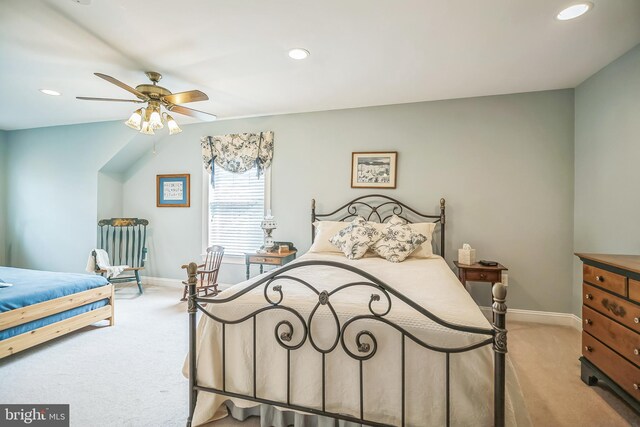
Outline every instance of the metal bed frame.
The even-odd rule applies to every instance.
[[[506,311],[506,288],[501,282],[493,285],[493,317],[492,328],[479,328],[455,324],[445,321],[414,302],[392,287],[366,272],[352,266],[336,262],[315,260],[297,262],[277,269],[236,294],[225,298],[212,298],[200,297],[196,294],[197,272],[196,262],[183,266],[188,272],[189,356],[189,415],[186,426],[191,426],[198,392],[208,392],[351,422],[369,426],[389,426],[365,417],[363,377],[363,364],[374,357],[378,348],[376,337],[371,331],[362,328],[355,336],[355,342],[345,343],[345,331],[359,321],[377,321],[390,327],[401,333],[401,345],[398,349],[398,359],[401,366],[401,378],[397,379],[401,387],[400,415],[401,425],[405,427],[405,357],[406,341],[411,340],[423,348],[445,354],[446,384],[446,425],[450,426],[450,354],[462,353],[492,344],[494,353],[494,426],[501,427],[505,426],[505,359],[507,348]],[[297,330],[289,320],[282,320],[274,327],[274,340],[287,351],[287,401],[278,401],[257,395],[256,370],[256,325],[260,314],[272,310],[281,310],[292,314],[300,324]],[[328,411],[326,407],[326,355],[337,349],[338,343],[347,355],[359,362],[359,416]],[[407,217],[429,218],[440,224],[440,254],[444,256],[445,199],[440,199],[440,215],[424,215],[400,202],[385,195],[361,196],[327,214],[316,213],[314,199],[312,203],[311,221],[333,217],[344,211],[339,220],[345,220],[360,215],[369,220],[377,218],[382,224],[395,214],[410,222]],[[243,394],[229,390],[226,385],[226,364],[225,325],[253,322],[253,394]],[[475,344],[451,348],[432,345],[423,341],[386,317],[392,310],[393,298],[413,309],[418,314],[449,329],[487,337]],[[222,388],[205,387],[197,383],[196,348],[196,315],[198,311],[222,325]],[[322,400],[314,407],[307,407],[291,403],[291,358],[307,341],[322,357],[321,373],[322,379]],[[291,275],[292,271],[311,266],[322,266],[349,271],[358,275],[359,280],[341,285],[329,292],[319,290],[309,283]],[[357,286],[371,287],[372,291],[368,306],[369,314],[356,315],[341,323],[331,301],[338,292]],[[215,314],[215,305],[231,302],[257,288],[262,289],[265,300],[263,307],[239,319],[224,319]],[[307,319],[295,309],[282,304],[284,293],[282,286],[276,282],[283,280],[305,287],[315,294],[316,302]],[[311,325],[315,314],[322,304],[327,306],[333,316],[337,329],[337,334],[331,346],[323,348],[314,340]],[[202,304],[211,304],[213,309],[206,310]],[[362,215],[362,209],[368,210],[368,215]],[[382,200],[376,205],[370,200]]]

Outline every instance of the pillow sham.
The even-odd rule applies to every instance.
[[[420,233],[415,232],[404,220],[394,215],[385,226],[381,237],[373,244],[372,248],[375,253],[389,261],[395,263],[402,262],[423,243],[427,241],[427,237]]]
[[[322,253],[320,252],[327,252],[340,253],[339,249],[334,246],[330,241],[331,238],[339,232],[339,231],[348,227],[349,223],[341,221],[316,221],[312,224],[315,228],[315,234],[313,243],[308,252]]]
[[[409,255],[409,257],[422,258],[430,258],[434,256],[433,249],[432,239],[433,233],[437,224],[432,222],[427,222],[423,223],[419,223],[407,224],[415,233],[420,234],[426,237],[426,240],[422,243],[419,246],[416,250]]]
[[[394,220],[404,223],[414,231],[415,233],[424,235],[427,239],[413,252],[408,257],[423,258],[429,258],[434,257],[432,239],[433,233],[437,225],[435,222],[411,223],[407,223],[401,218],[395,215],[394,214],[388,223],[372,223],[379,232],[383,233],[387,224]]]
[[[373,226],[361,217],[357,217],[352,221],[348,227],[340,231],[330,239],[330,242],[342,251],[347,258],[352,259],[358,259],[363,257],[366,253],[371,245],[377,241],[381,237],[381,233]]]

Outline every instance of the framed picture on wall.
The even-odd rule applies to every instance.
[[[396,188],[397,152],[352,152],[351,188]]]
[[[157,175],[157,207],[190,207],[190,174],[166,174],[164,175]]]

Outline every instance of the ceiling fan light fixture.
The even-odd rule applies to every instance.
[[[178,126],[177,122],[173,119],[173,117],[168,114],[165,113],[165,116],[169,132],[169,135],[173,135],[182,132],[182,129]]]
[[[133,112],[125,124],[129,127],[145,134],[154,135],[156,130],[161,129],[167,124],[171,135],[178,133],[182,131],[173,118],[166,113],[163,109],[176,113],[194,117],[200,120],[207,121],[215,119],[216,115],[179,105],[185,103],[209,100],[208,96],[203,92],[196,90],[174,93],[156,83],[162,78],[160,73],[150,71],[145,73],[153,84],[140,84],[134,88],[108,75],[100,73],[93,73],[98,77],[135,95],[137,99],[85,97],[75,97],[81,100],[117,102],[130,102],[138,104],[147,104],[143,107]]]
[[[141,131],[142,115],[144,114],[142,108],[140,108],[132,113],[132,114],[129,118],[125,123],[127,126],[138,131]]]

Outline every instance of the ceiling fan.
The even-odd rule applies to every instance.
[[[206,94],[198,90],[185,91],[173,94],[167,88],[156,85],[162,77],[160,73],[149,71],[145,73],[153,84],[141,84],[134,88],[110,76],[100,73],[93,73],[97,76],[135,95],[139,99],[100,98],[92,97],[75,97],[82,100],[118,102],[147,103],[146,108],[141,108],[135,111],[125,123],[128,126],[145,134],[153,135],[155,130],[163,128],[166,122],[170,135],[181,132],[181,130],[174,119],[166,112],[161,112],[162,106],[168,111],[193,117],[206,121],[216,120],[216,115],[178,105],[191,102],[204,101],[209,99]]]

